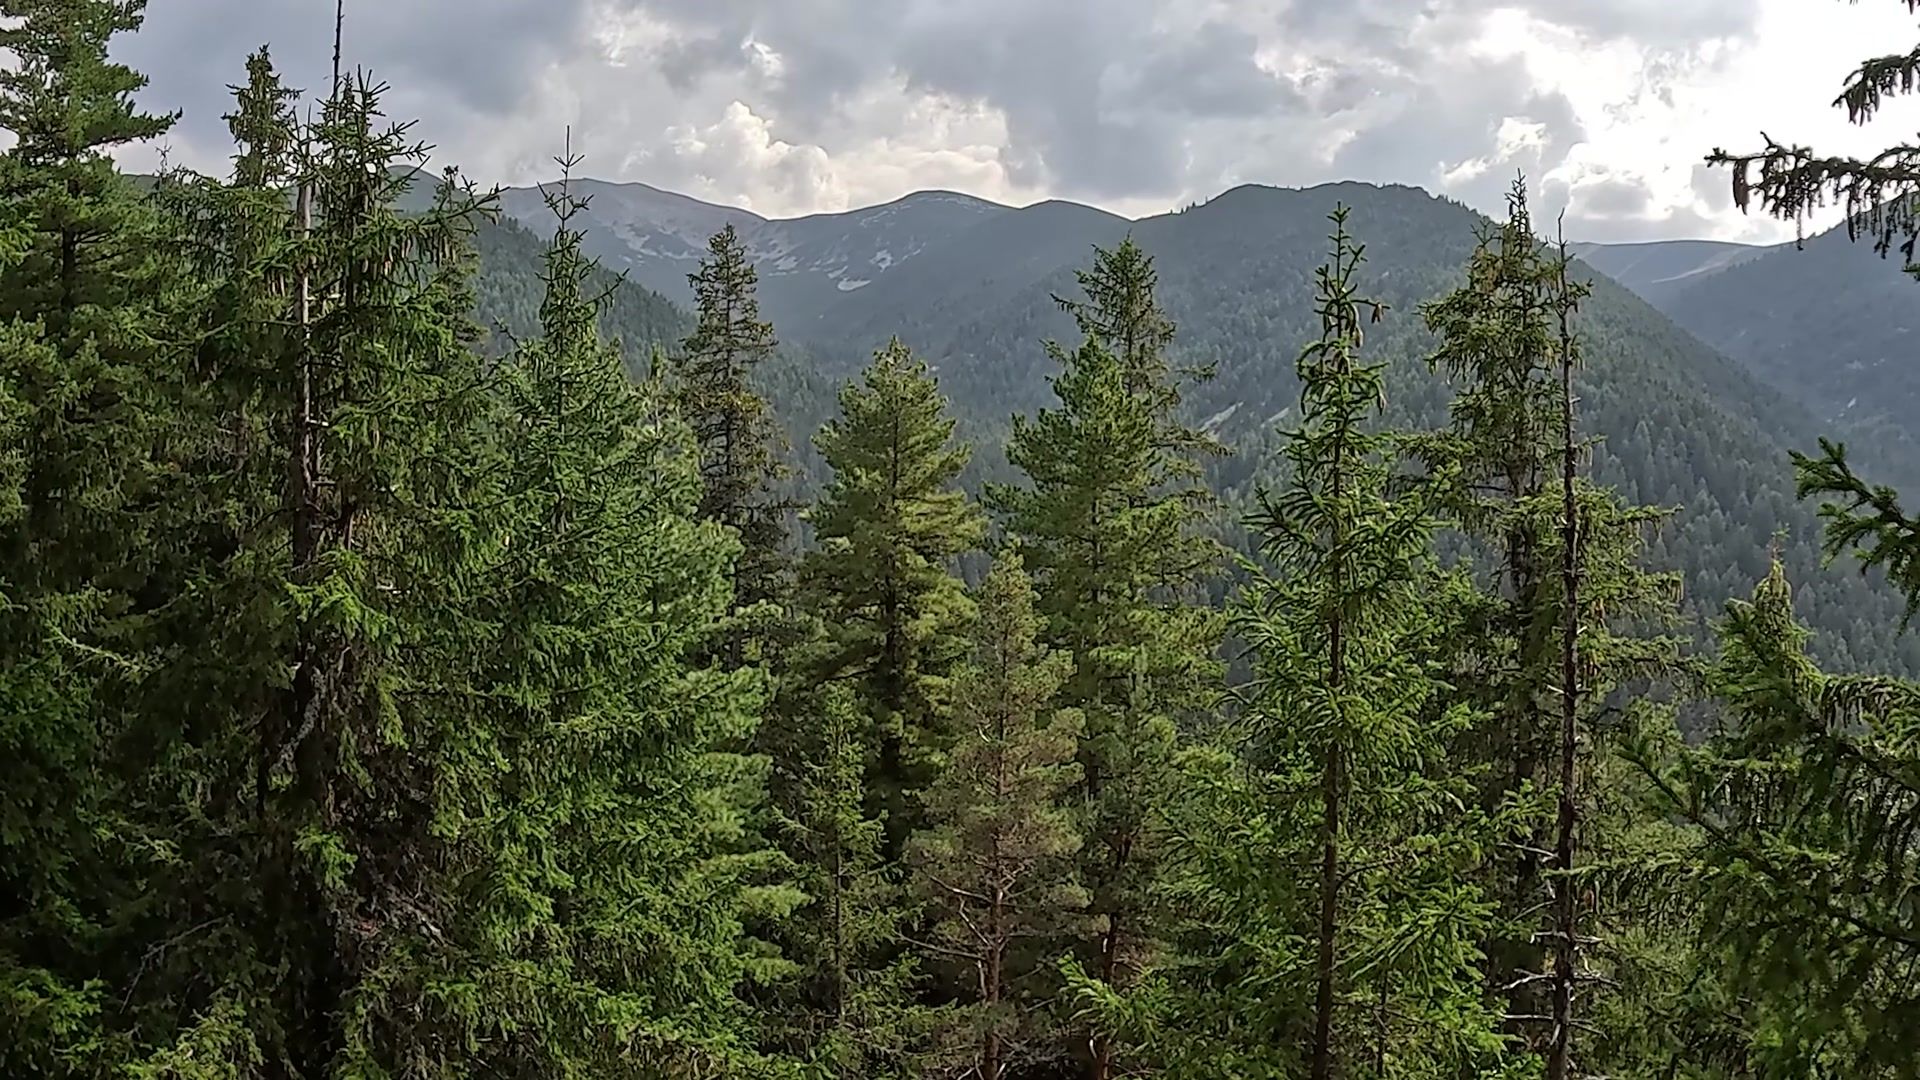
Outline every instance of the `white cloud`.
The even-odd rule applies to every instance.
[[[1864,53],[1903,50],[1920,37],[1920,24],[1898,0],[1176,0],[546,0],[408,0],[349,12],[348,54],[393,82],[392,114],[422,117],[420,133],[482,180],[524,184],[548,175],[565,127],[588,155],[586,170],[782,216],[871,204],[923,187],[955,188],[1006,202],[1072,197],[1132,214],[1156,212],[1241,182],[1304,184],[1343,178],[1423,184],[1495,213],[1511,173],[1525,169],[1548,199],[1569,206],[1569,230],[1595,238],[1689,235],[1778,240],[1792,227],[1736,213],[1725,196],[1725,175],[1698,168],[1708,149],[1756,147],[1760,131],[1834,152],[1866,152],[1920,126],[1920,102],[1901,103],[1865,132],[1825,104]],[[296,85],[324,85],[327,19],[301,0],[167,0],[152,7],[148,31],[120,50],[156,77],[147,103],[188,108],[188,120],[170,141],[176,159],[222,168],[224,85],[237,79],[244,50],[272,38]]]

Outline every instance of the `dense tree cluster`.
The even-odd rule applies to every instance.
[[[1191,407],[1212,385],[1166,308],[1153,253],[1130,237],[1096,249],[1073,297],[1036,296],[1076,337],[1045,344],[1051,404],[1010,421],[1003,459],[978,502],[944,379],[899,338],[873,354],[827,416],[786,408],[780,380],[806,380],[757,310],[755,269],[729,229],[695,273],[692,317],[620,285],[585,257],[570,153],[549,190],[550,239],[499,223],[490,194],[418,171],[425,150],[380,117],[381,84],[343,74],[308,111],[261,50],[234,95],[230,175],[121,176],[108,153],[169,126],[129,104],[142,80],[109,53],[142,11],[130,0],[0,0],[0,118],[19,138],[0,160],[0,1075],[198,1080],[520,1077],[975,1078],[1912,1077],[1920,686],[1816,665],[1781,561],[1762,553],[1752,600],[1730,604],[1715,650],[1693,651],[1676,573],[1656,571],[1667,513],[1621,486],[1595,441],[1575,372],[1618,341],[1587,318],[1592,291],[1532,226],[1524,185],[1419,312],[1392,311],[1342,205],[1310,278],[1316,324],[1291,335],[1293,401],[1257,463],[1233,462]],[[1833,496],[1831,547],[1861,549],[1916,598],[1915,525],[1834,446],[1801,462],[1804,491]],[[1449,392],[1425,426],[1390,405],[1416,336]]]

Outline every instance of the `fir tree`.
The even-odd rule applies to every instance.
[[[833,475],[811,516],[816,544],[802,565],[805,596],[824,622],[826,641],[814,666],[819,679],[854,681],[860,707],[877,729],[877,753],[869,779],[870,814],[886,821],[886,858],[897,861],[907,834],[918,826],[917,796],[930,778],[930,761],[940,748],[941,725],[948,706],[952,668],[963,654],[972,605],[953,569],[957,557],[978,544],[985,529],[980,512],[955,485],[970,453],[953,442],[954,423],[926,366],[896,340],[879,352],[860,380],[840,392],[841,418],[829,422],[815,439]]]
[[[701,516],[734,529],[743,544],[734,575],[734,609],[743,613],[761,604],[784,603],[788,570],[785,550],[787,503],[773,493],[786,470],[778,458],[780,437],[767,403],[753,381],[756,368],[772,355],[776,345],[772,326],[760,319],[756,294],[757,274],[734,227],[730,225],[710,239],[708,256],[689,278],[695,297],[695,329],[682,343],[675,369],[676,400],[700,447],[703,490]],[[728,634],[725,656],[736,666],[748,657],[746,629],[739,627]]]
[[[1032,586],[1017,555],[1002,555],[982,586],[972,657],[958,677],[971,690],[957,706],[955,742],[946,768],[927,794],[929,826],[913,843],[912,865],[938,917],[928,951],[933,957],[963,965],[970,989],[963,1004],[951,1016],[943,1045],[963,1075],[999,1080],[1059,1052],[1045,999],[1047,981],[1035,947],[1063,930],[1080,900],[1073,859],[1082,841],[1064,800],[1078,780],[1079,715],[1051,704],[1071,670],[1071,659],[1040,644]]]
[[[1026,474],[1031,488],[990,487],[989,502],[1002,513],[1013,544],[1036,576],[1048,643],[1073,656],[1076,667],[1061,700],[1085,713],[1085,730],[1080,753],[1085,799],[1081,867],[1095,929],[1078,951],[1101,982],[1128,985],[1154,960],[1164,916],[1153,897],[1160,843],[1157,813],[1172,800],[1173,759],[1181,727],[1195,725],[1213,698],[1220,619],[1183,599],[1187,587],[1211,568],[1218,549],[1198,532],[1199,506],[1180,484],[1192,461],[1182,449],[1162,445],[1161,395],[1130,392],[1128,379],[1139,375],[1101,338],[1090,335],[1077,351],[1048,346],[1062,370],[1051,380],[1060,406],[1031,420],[1017,416],[1007,450],[1011,463]],[[1110,1039],[1090,1038],[1088,1076],[1103,1080],[1119,1068]]]

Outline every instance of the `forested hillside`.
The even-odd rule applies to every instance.
[[[1155,258],[1163,304],[1178,329],[1169,353],[1180,365],[1211,368],[1215,378],[1190,392],[1184,414],[1237,452],[1209,465],[1208,483],[1228,504],[1225,539],[1244,550],[1249,542],[1232,520],[1249,505],[1259,480],[1276,476],[1276,441],[1298,392],[1291,359],[1313,332],[1311,280],[1326,207],[1343,202],[1368,240],[1369,263],[1389,312],[1372,331],[1371,350],[1390,361],[1386,419],[1403,427],[1440,423],[1451,391],[1420,362],[1436,347],[1416,310],[1454,285],[1486,219],[1459,205],[1408,187],[1338,184],[1303,190],[1243,187],[1180,213],[1133,222],[1071,203],[1047,203],[991,216],[865,286],[775,327],[783,336],[811,341],[815,369],[835,380],[850,377],[874,350],[896,334],[937,368],[966,438],[977,446],[968,485],[1007,477],[1003,446],[1011,416],[1029,413],[1048,399],[1046,340],[1070,338],[1074,327],[1052,298],[1072,292],[1075,273],[1096,245],[1111,246],[1129,235]],[[1842,666],[1920,672],[1920,640],[1899,634],[1900,597],[1881,580],[1822,572],[1817,509],[1795,500],[1790,451],[1810,449],[1827,427],[1807,410],[1805,395],[1779,390],[1692,337],[1630,294],[1601,278],[1585,310],[1591,362],[1581,375],[1581,399],[1597,446],[1595,471],[1630,498],[1677,511],[1654,540],[1653,560],[1683,572],[1684,603],[1696,639],[1705,643],[1726,599],[1766,573],[1769,542],[1800,581],[1799,608],[1816,631],[1814,654]],[[802,412],[791,429],[798,444],[824,413],[805,394],[771,393]]]
[[[126,176],[112,155],[170,130],[112,47],[143,24],[140,0],[0,0],[0,349],[0,1077],[118,1080],[1213,1080],[1787,1080],[1915,1077],[1920,972],[1920,685],[1902,615],[1920,611],[1920,525],[1822,436],[1820,421],[1543,237],[1519,180],[1496,221],[1407,187],[1239,188],[1175,215],[1133,222],[1065,202],[1011,209],[942,192],[850,214],[774,223],[659,192],[589,183],[562,132],[554,182],[509,196],[439,173],[374,76],[343,66],[318,95],[288,90],[268,48],[234,62],[228,168]],[[1789,216],[1848,167],[1777,147],[1730,165],[1737,197]],[[1867,68],[1869,102],[1920,72],[1920,53]],[[684,289],[680,306],[617,271]]]
[[[1899,484],[1913,480],[1917,446],[1913,419],[1920,406],[1920,375],[1909,361],[1920,327],[1920,297],[1898,251],[1882,258],[1869,242],[1854,243],[1843,224],[1804,241],[1750,253],[1732,265],[1658,286],[1626,281],[1697,339],[1739,362],[1761,380],[1804,405],[1826,430],[1847,438],[1871,472]]]

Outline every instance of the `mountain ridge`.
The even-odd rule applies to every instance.
[[[831,388],[856,373],[875,349],[896,335],[934,366],[975,455],[967,484],[1014,479],[1003,452],[1009,417],[1050,405],[1048,339],[1073,340],[1073,326],[1051,297],[1075,294],[1074,271],[1089,264],[1093,249],[1132,235],[1156,259],[1160,298],[1179,328],[1172,359],[1219,375],[1188,393],[1189,419],[1205,424],[1237,452],[1209,465],[1209,485],[1223,497],[1222,536],[1247,549],[1235,519],[1258,485],[1276,476],[1279,430],[1296,396],[1295,358],[1318,328],[1312,309],[1312,273],[1324,256],[1327,212],[1340,200],[1353,207],[1351,228],[1369,246],[1362,287],[1392,305],[1387,321],[1369,329],[1368,354],[1390,363],[1389,412],[1394,424],[1442,424],[1451,390],[1420,361],[1433,348],[1417,309],[1454,285],[1486,219],[1458,202],[1414,187],[1348,181],[1298,188],[1243,184],[1190,208],[1133,220],[1063,199],[999,209],[899,201],[912,215],[878,219],[858,212],[814,218],[832,229],[783,233],[784,250],[763,239],[762,307],[782,341],[802,347],[768,376],[796,451],[804,454],[819,419],[832,413]],[[1654,540],[1653,560],[1686,573],[1688,615],[1699,638],[1727,598],[1745,594],[1766,571],[1766,537],[1776,532],[1830,660],[1920,671],[1920,643],[1897,638],[1899,602],[1886,590],[1851,575],[1821,570],[1816,508],[1794,501],[1788,451],[1807,448],[1826,429],[1802,401],[1701,341],[1635,293],[1595,272],[1595,293],[1580,321],[1593,363],[1580,380],[1588,430],[1605,437],[1595,450],[1594,474],[1636,501],[1675,507],[1677,516]],[[837,288],[856,256],[907,250],[913,237],[928,241],[850,290]],[[798,272],[811,255],[826,268]]]

